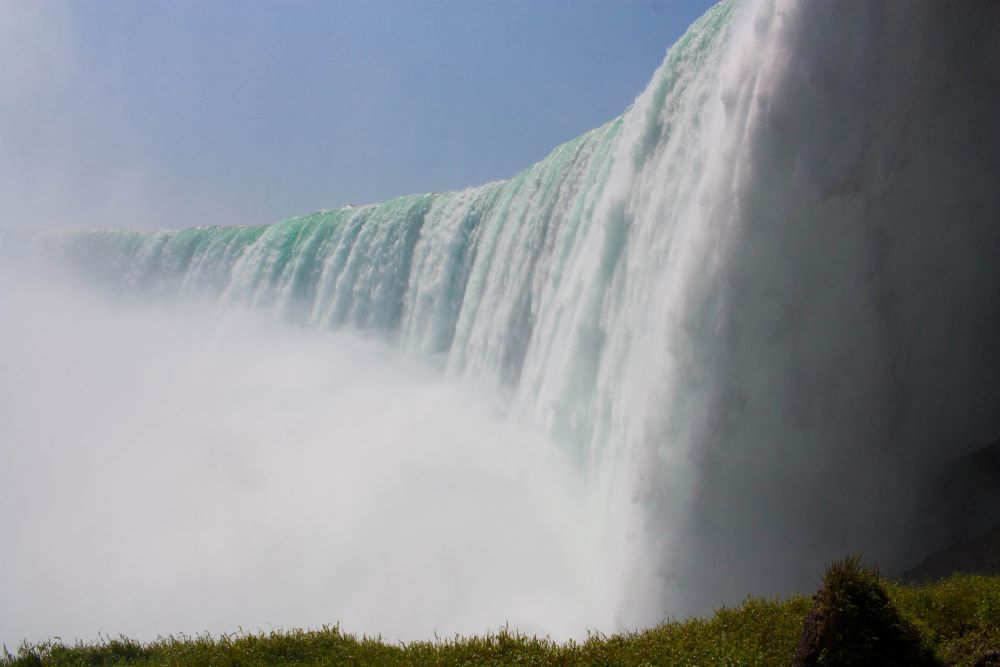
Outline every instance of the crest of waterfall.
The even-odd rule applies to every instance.
[[[648,87],[622,116],[562,146],[511,179],[457,192],[416,195],[377,204],[317,212],[264,227],[206,227],[154,232],[113,230],[41,232],[30,241],[117,290],[168,299],[213,298],[219,307],[252,306],[294,324],[368,331],[437,361],[446,372],[509,393],[512,413],[540,427],[571,451],[593,487],[594,511],[604,524],[609,545],[644,539],[622,593],[655,586],[666,592],[636,616],[647,620],[664,611],[696,611],[747,594],[807,586],[823,561],[862,549],[890,568],[903,564],[913,548],[908,509],[921,474],[946,458],[976,447],[1000,434],[1000,189],[1000,143],[994,119],[1000,112],[1000,53],[996,4],[830,3],[756,0],[716,4],[669,52]]]

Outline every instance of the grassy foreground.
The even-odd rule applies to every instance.
[[[591,636],[586,642],[561,644],[506,632],[444,641],[388,644],[374,638],[358,638],[331,626],[318,630],[233,635],[218,637],[170,637],[144,644],[124,638],[108,639],[96,644],[69,646],[56,643],[20,647],[15,654],[0,652],[1,666],[56,665],[201,665],[210,666],[295,665],[639,665],[790,665],[813,600],[802,595],[785,600],[747,599],[740,607],[719,609],[711,618],[666,623],[643,632]],[[932,584],[906,586],[885,582],[892,603],[918,630],[943,664],[972,666],[986,653],[1000,650],[1000,577],[957,575]]]

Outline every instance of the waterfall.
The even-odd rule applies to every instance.
[[[623,597],[642,598],[628,622],[653,622],[665,613],[701,612],[744,595],[809,589],[823,562],[861,550],[890,570],[909,563],[928,538],[915,536],[912,508],[922,474],[1000,435],[1000,133],[994,118],[1000,117],[1000,7],[991,4],[755,2],[722,1],[698,20],[669,52],[647,88],[623,115],[563,145],[513,178],[461,191],[408,196],[381,203],[316,212],[263,227],[199,227],[154,232],[127,230],[33,232],[27,244],[123,295],[172,302],[208,298],[217,308],[250,307],[274,319],[311,329],[344,329],[372,336],[434,363],[447,376],[508,395],[511,417],[536,426],[568,453],[589,485],[608,549],[636,539],[643,545],[626,556]]]

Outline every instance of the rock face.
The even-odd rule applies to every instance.
[[[916,583],[935,580],[957,573],[991,575],[1000,575],[1000,523],[992,531],[973,539],[959,542],[932,554],[899,577],[904,583]]]
[[[916,534],[926,537],[929,548],[922,551],[928,554],[898,577],[905,582],[920,582],[948,576],[956,572],[974,574],[1000,574],[1000,439],[991,445],[959,459],[946,467],[929,483],[918,514],[924,519],[916,528]]]
[[[913,625],[898,613],[891,601],[876,571],[862,568],[858,557],[852,557],[829,567],[823,579],[823,587],[815,594],[813,606],[804,623],[803,631],[792,665],[796,667],[878,666],[883,667],[902,666],[928,667],[941,665]]]
[[[951,543],[969,542],[999,527],[997,523],[1000,518],[1000,438],[990,445],[958,460],[944,472],[938,482],[934,499],[938,511],[931,517],[943,524]]]

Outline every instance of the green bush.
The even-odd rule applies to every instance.
[[[823,586],[814,597],[813,606],[805,620],[803,631],[793,663],[795,667],[827,666],[832,667],[870,665],[884,667],[900,666],[933,667],[941,664],[934,655],[933,649],[914,624],[902,615],[893,604],[876,570],[863,568],[859,556],[853,556],[829,566],[823,578]]]

